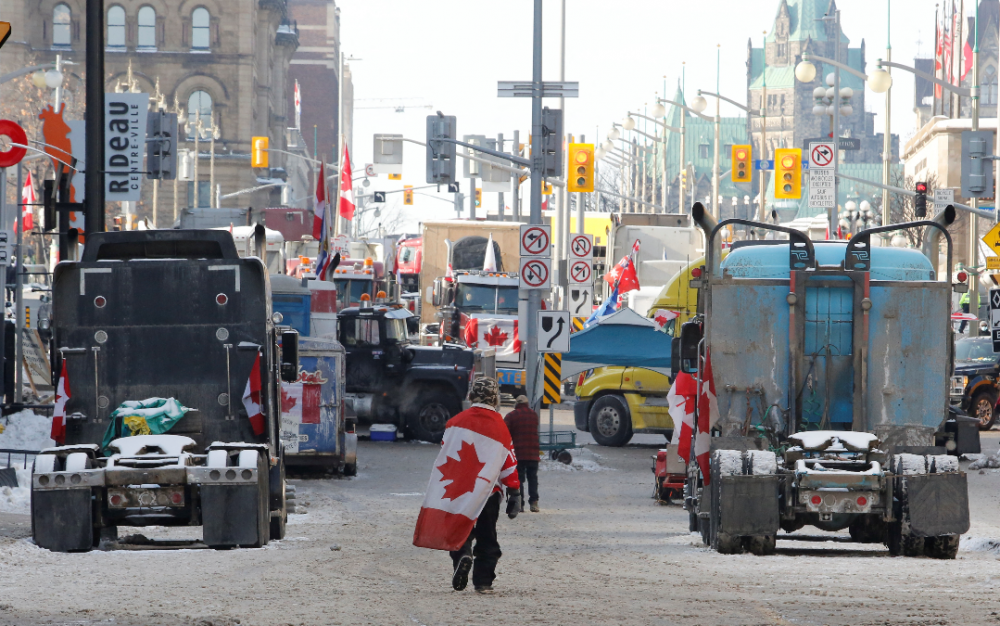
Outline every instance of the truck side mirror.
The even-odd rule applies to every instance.
[[[671,372],[674,376],[681,371],[681,337],[674,337],[671,341]]]
[[[298,352],[298,343],[299,333],[293,330],[283,331],[281,338],[281,355],[280,372],[281,380],[285,382],[295,382],[298,378],[299,361]]]
[[[441,306],[442,298],[442,289],[443,287],[441,278],[436,278],[433,283],[432,300],[433,306],[437,307]]]
[[[680,361],[678,370],[687,373],[696,373],[698,369],[698,345],[702,338],[702,331],[700,325],[695,322],[689,321],[681,325],[680,344],[678,352]]]

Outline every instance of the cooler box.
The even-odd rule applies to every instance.
[[[370,439],[373,441],[396,441],[397,428],[393,425],[379,424],[373,424],[370,428]]]

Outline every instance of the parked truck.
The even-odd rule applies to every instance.
[[[65,421],[65,440],[37,455],[32,474],[31,518],[35,544],[53,551],[88,551],[103,537],[114,538],[118,526],[203,526],[204,542],[215,549],[239,546],[258,547],[285,535],[285,456],[280,441],[280,380],[293,381],[298,375],[297,335],[293,330],[281,334],[272,319],[267,270],[259,257],[240,258],[228,231],[149,230],[90,234],[81,259],[59,263],[54,274],[51,355],[53,371],[61,372]],[[190,409],[163,434],[149,434],[149,421],[112,415],[123,403],[171,397]],[[259,228],[256,239],[257,255],[264,256],[264,232]]]
[[[790,533],[810,524],[828,532],[848,529],[854,541],[886,544],[891,554],[954,559],[961,534],[969,529],[969,507],[966,477],[952,453],[978,452],[977,420],[949,412],[948,390],[953,367],[952,332],[949,320],[952,284],[936,277],[930,258],[936,261],[942,237],[951,268],[951,239],[944,227],[955,219],[951,206],[934,220],[865,229],[847,242],[813,242],[798,230],[740,219],[716,223],[698,202],[691,213],[709,241],[697,312],[674,340],[672,369],[695,375],[701,394],[716,401],[698,402],[696,423],[713,424],[713,437],[697,439],[691,447],[704,464],[690,463],[684,497],[692,531],[700,531],[705,543],[721,553],[772,553],[779,530]],[[735,243],[726,259],[721,259],[718,230],[729,224],[744,224],[788,239]],[[879,233],[926,227],[924,251],[871,245]]]

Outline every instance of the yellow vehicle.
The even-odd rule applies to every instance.
[[[674,425],[668,411],[667,395],[672,384],[666,375],[645,368],[609,366],[587,370],[580,375],[575,390],[574,416],[577,429],[590,433],[598,444],[608,446],[623,446],[637,433],[663,434],[670,440]],[[674,276],[658,295],[646,316],[652,318],[660,308],[677,312],[679,316],[669,324],[668,335],[679,331],[680,325],[696,313],[697,290],[690,287],[691,280],[698,278],[704,261],[703,257],[692,262]]]

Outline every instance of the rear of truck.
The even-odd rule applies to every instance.
[[[934,444],[948,422],[948,384],[952,369],[952,331],[949,323],[951,284],[936,280],[931,262],[917,250],[871,246],[878,229],[861,233],[849,242],[811,242],[801,234],[777,228],[786,241],[766,240],[737,244],[721,264],[711,256],[700,305],[702,313],[688,327],[705,331],[695,357],[702,387],[714,383],[718,412],[714,438],[696,448],[710,455],[709,476],[702,476],[692,464],[686,499],[693,530],[701,530],[706,543],[721,552],[771,553],[779,529],[790,533],[808,524],[829,531],[848,529],[855,541],[885,543],[892,554],[955,558],[959,535],[969,528],[967,481],[955,458]],[[679,362],[684,362],[699,334],[681,332]]]
[[[140,231],[123,233],[101,233],[90,236],[81,262],[60,262],[54,274],[52,330],[53,370],[63,372],[60,383],[65,390],[65,442],[38,455],[33,476],[32,515],[35,540],[39,546],[58,551],[89,550],[102,534],[112,536],[118,526],[202,525],[205,543],[215,547],[258,546],[285,533],[283,454],[278,443],[280,402],[278,373],[280,355],[277,332],[272,322],[266,269],[258,258],[239,258],[229,233],[222,231]],[[190,410],[164,434],[149,434],[148,422],[111,416],[124,402],[173,397]]]

